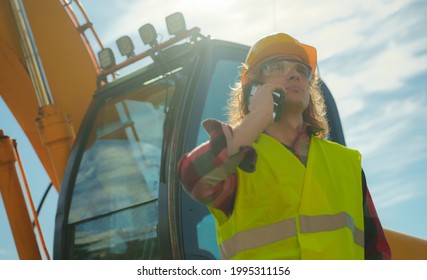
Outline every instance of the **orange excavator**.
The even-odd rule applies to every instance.
[[[187,29],[182,14],[176,13],[165,18],[170,38],[161,43],[157,43],[157,33],[153,25],[147,24],[138,29],[139,35],[148,50],[137,54],[130,36],[119,37],[116,42],[124,62],[116,63],[115,50],[104,48],[82,6],[79,1],[53,0],[36,1],[26,0],[1,0],[0,8],[0,94],[28,138],[58,194],[56,218],[52,223],[54,230],[53,259],[219,259],[213,219],[206,208],[192,200],[182,189],[177,178],[176,169],[179,156],[208,138],[200,127],[201,120],[211,117],[224,120],[224,109],[230,85],[234,84],[239,68],[250,47],[230,42],[211,39],[202,35],[199,28]],[[43,242],[42,233],[15,140],[4,131],[0,131],[0,191],[20,259],[34,259],[51,258]],[[427,259],[427,241],[386,229],[387,238],[391,246],[393,259]],[[326,99],[331,132],[330,140],[345,144],[340,120],[333,97],[324,82],[321,87]],[[118,79],[116,72],[126,69],[134,69]],[[95,42],[100,50],[96,55],[91,42]]]

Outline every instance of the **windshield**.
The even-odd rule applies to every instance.
[[[84,152],[76,179],[68,220],[73,232],[72,248],[70,258],[87,259],[160,259],[157,236],[157,226],[158,214],[157,206],[162,145],[163,139],[163,125],[165,118],[165,101],[174,94],[174,80],[170,77],[156,80],[136,91],[115,98],[105,103],[99,111],[95,120]],[[180,72],[175,72],[174,77],[178,76]]]

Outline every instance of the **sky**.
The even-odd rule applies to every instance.
[[[335,98],[343,126],[347,146],[359,150],[362,155],[362,162],[370,191],[383,227],[427,240],[427,222],[424,217],[427,210],[427,30],[427,2],[423,0],[373,0],[369,1],[349,0],[303,0],[299,1],[277,0],[250,1],[238,0],[103,0],[102,5],[97,1],[80,0],[104,45],[116,49],[115,40],[124,35],[130,35],[134,40],[137,53],[145,50],[136,30],[146,23],[152,23],[160,34],[159,41],[165,40],[167,35],[164,17],[178,11],[183,13],[187,23],[187,28],[198,26],[203,34],[213,38],[251,45],[262,36],[276,32],[288,33],[302,42],[317,47],[319,73]],[[1,129],[8,135],[17,140],[35,204],[39,203],[49,181],[25,136],[0,98]],[[52,256],[53,231],[57,194],[51,190],[40,217],[42,228],[49,251]],[[0,259],[18,259],[3,206],[0,200]]]

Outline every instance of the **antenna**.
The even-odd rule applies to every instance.
[[[276,9],[277,11],[276,6],[276,0],[274,0],[273,5],[273,28],[274,32],[277,32],[277,22]]]

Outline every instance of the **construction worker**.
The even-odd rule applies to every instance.
[[[368,189],[361,165],[361,156],[359,152],[326,140],[329,128],[326,120],[324,100],[319,87],[319,77],[316,72],[317,54],[314,47],[301,43],[287,34],[277,33],[262,38],[251,47],[241,71],[241,81],[234,87],[229,104],[229,124],[212,119],[204,121],[203,125],[210,135],[210,139],[182,157],[179,164],[179,174],[186,191],[195,199],[208,206],[215,219],[219,249],[222,259],[391,259],[390,250]]]

